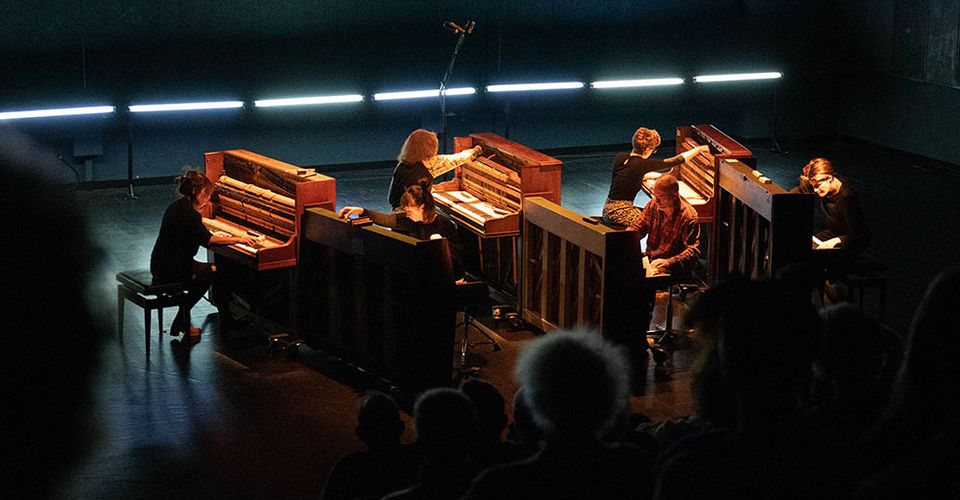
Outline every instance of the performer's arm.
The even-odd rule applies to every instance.
[[[709,153],[709,146],[705,145],[701,145],[664,160],[664,163],[671,164],[669,165],[681,164],[702,153]]]
[[[697,219],[693,219],[685,221],[681,230],[681,236],[685,248],[678,254],[669,258],[665,259],[665,268],[689,261],[696,260],[701,254],[699,247],[700,233],[699,223]]]
[[[441,155],[437,155],[430,159],[423,161],[424,165],[434,178],[439,176],[454,169],[458,166],[466,162],[471,160],[480,154],[482,150],[481,146],[477,146],[455,154]]]
[[[338,211],[338,216],[342,218],[347,218],[353,214],[359,217],[367,217],[375,224],[386,227],[396,228],[398,224],[398,214],[394,213],[386,214],[360,207],[350,206],[345,206]]]

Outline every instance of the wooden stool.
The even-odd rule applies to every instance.
[[[116,274],[118,297],[118,335],[121,341],[123,337],[125,299],[141,307],[144,311],[144,322],[146,357],[150,357],[150,350],[151,310],[158,309],[158,330],[163,334],[163,308],[182,305],[186,297],[185,289],[186,285],[182,283],[177,283],[154,285],[152,274],[147,268],[129,271],[120,272]]]

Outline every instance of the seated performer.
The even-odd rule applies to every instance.
[[[436,133],[423,129],[417,129],[410,134],[405,141],[397,159],[398,163],[393,173],[388,198],[391,207],[395,210],[399,209],[401,197],[409,186],[420,183],[421,180],[426,180],[428,184],[432,182],[435,176],[448,172],[464,162],[471,160],[481,153],[482,149],[480,146],[455,154],[445,155],[438,155],[438,139]]]
[[[664,174],[656,180],[653,190],[653,197],[643,209],[631,227],[636,228],[643,235],[647,235],[646,254],[650,261],[650,265],[659,274],[672,274],[677,275],[688,274],[693,271],[700,255],[699,240],[700,234],[698,218],[695,209],[679,196],[678,180],[672,174]]]
[[[464,273],[461,257],[462,249],[457,229],[453,222],[436,211],[434,198],[430,190],[429,180],[422,180],[421,182],[408,187],[403,193],[398,202],[403,212],[395,212],[388,214],[353,206],[345,206],[337,212],[340,217],[346,218],[352,215],[368,217],[374,224],[396,229],[414,238],[423,240],[436,239],[442,237],[447,239],[449,243],[455,279],[462,280]]]
[[[663,160],[650,158],[662,141],[656,129],[639,128],[633,136],[631,153],[619,153],[614,159],[611,186],[602,214],[605,221],[626,226],[633,226],[643,210],[633,205],[635,199],[642,186],[643,178],[646,173],[669,168],[686,161],[702,152],[709,152],[709,146],[703,145]]]
[[[818,244],[817,249],[840,249],[843,257],[850,259],[859,255],[865,250],[871,239],[870,230],[861,210],[856,192],[852,186],[838,177],[832,163],[824,158],[814,158],[803,168],[799,186],[793,190],[805,193],[814,193],[818,195],[821,209],[826,219],[826,228],[815,235],[822,242]]]
[[[190,311],[210,286],[215,269],[212,264],[193,261],[200,246],[241,243],[256,245],[256,238],[212,235],[202,223],[201,213],[209,201],[214,190],[214,185],[204,174],[189,168],[176,180],[180,197],[169,205],[164,214],[159,233],[152,252],[150,268],[155,284],[184,282],[190,284],[188,305],[181,306],[170,329],[171,336],[186,333],[185,338],[199,336],[199,329],[191,327]]]

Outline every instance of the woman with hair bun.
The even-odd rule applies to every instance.
[[[201,246],[243,243],[252,245],[256,243],[255,238],[226,236],[211,234],[203,224],[201,214],[213,194],[214,185],[203,173],[187,167],[183,175],[176,178],[178,198],[169,205],[164,214],[159,233],[152,252],[150,266],[154,284],[179,283],[189,283],[189,299],[179,309],[170,330],[171,335],[184,333],[194,337],[199,335],[199,329],[191,327],[190,311],[210,286],[212,274],[215,270],[213,264],[197,262],[193,258]]]
[[[397,158],[399,163],[394,170],[389,191],[388,200],[392,208],[396,211],[400,206],[400,198],[408,187],[425,181],[429,185],[433,180],[435,176],[448,172],[457,166],[473,159],[482,152],[482,148],[478,146],[456,154],[442,155],[437,155],[439,145],[436,133],[423,129],[416,129],[407,137]]]
[[[339,210],[338,215],[344,218],[351,216],[366,217],[378,225],[391,228],[417,239],[424,240],[446,238],[449,243],[454,273],[454,277],[459,280],[465,276],[461,259],[462,249],[457,228],[448,218],[437,212],[428,179],[422,181],[408,187],[401,195],[398,203],[401,210],[387,214],[355,206],[345,206]]]

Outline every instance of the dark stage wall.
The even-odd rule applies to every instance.
[[[457,36],[439,27],[442,20],[477,21],[458,58],[450,86],[543,81],[615,79],[776,70],[785,72],[776,108],[777,84],[772,81],[603,91],[589,89],[536,94],[482,94],[448,98],[450,134],[490,130],[539,149],[626,143],[637,125],[653,126],[667,132],[680,124],[708,122],[739,138],[771,137],[775,115],[778,135],[845,134],[960,164],[960,152],[931,147],[930,133],[960,101],[955,87],[924,91],[928,83],[905,81],[891,70],[895,1],[693,0],[679,3],[652,1],[509,1],[207,2],[103,2],[79,9],[84,2],[63,0],[27,8],[1,37],[0,111],[109,102],[121,107],[129,103],[262,98],[401,90],[436,87],[446,67]],[[184,163],[200,164],[203,151],[245,148],[296,164],[312,166],[380,161],[394,157],[407,133],[417,127],[440,129],[439,105],[434,101],[372,102],[297,109],[250,109],[133,116],[128,126],[124,116],[22,120],[10,123],[70,159],[77,153],[103,151],[92,159],[92,180],[118,180],[126,177],[128,133],[132,140],[137,177],[173,176]],[[922,98],[934,119],[879,109],[879,104]],[[902,136],[883,127],[887,119],[903,121],[917,132]],[[886,75],[881,86],[862,76],[864,71]]]

